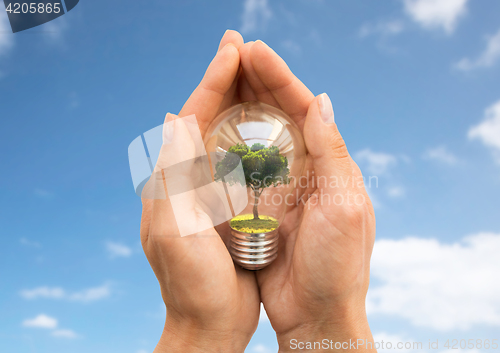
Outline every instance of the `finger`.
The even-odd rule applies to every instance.
[[[245,77],[247,81],[247,86],[253,94],[248,94],[248,92],[242,92],[253,99],[261,102],[280,108],[280,105],[274,97],[272,93],[268,88],[262,81],[256,72],[252,64],[250,56],[251,49],[255,42],[249,42],[241,46],[239,50],[241,63]],[[242,101],[247,101],[246,99],[242,99]]]
[[[239,78],[242,72],[241,67],[240,67],[236,76],[227,92],[224,96],[219,108],[219,109],[212,119],[209,123],[219,114],[233,105],[240,103],[236,101],[237,97],[237,94]]]
[[[188,119],[181,119],[171,114],[167,114],[163,130],[163,144],[153,174],[155,190],[155,196],[152,202],[148,242],[145,247],[147,258],[159,257],[166,266],[190,263],[190,269],[195,264],[199,264],[202,256],[211,251],[216,255],[226,250],[225,245],[216,232],[209,217],[199,206],[196,200],[196,191],[194,187],[192,178],[196,173],[194,162],[195,158],[198,154],[197,145],[202,144],[201,136],[193,136],[193,128],[188,126]],[[204,235],[203,239],[195,237],[187,237],[183,240],[178,239],[188,235]]]
[[[148,198],[142,198],[142,211],[140,227],[140,233],[141,243],[145,249],[148,241],[151,219],[153,204],[153,200]]]
[[[282,58],[273,50],[259,39],[252,45],[250,53],[251,63],[258,77],[265,87],[269,90],[276,101],[279,105],[297,124],[302,130],[307,112],[310,104],[315,97],[312,93],[291,71]]]
[[[234,30],[229,30],[228,28],[224,34],[220,42],[218,50],[219,52],[226,44],[231,43],[238,49],[242,46],[244,42],[243,38],[240,33]]]
[[[153,175],[155,183],[155,190],[152,214],[151,232],[160,235],[171,236],[179,234],[176,220],[171,208],[169,197],[175,187],[182,187],[182,185],[176,184],[176,180],[181,183],[189,184],[190,180],[189,175],[192,165],[188,164],[195,158],[195,147],[188,130],[182,120],[171,114],[167,114],[163,128],[163,141]],[[187,214],[189,218],[192,214],[195,206],[194,200],[188,192],[182,201],[177,207]],[[185,185],[186,189],[190,190],[190,185]]]
[[[238,87],[239,77],[242,71],[240,66],[236,79],[235,77],[232,84],[225,96],[217,113],[217,114],[233,105],[237,103],[236,99],[236,95]],[[230,43],[234,45],[238,49],[242,46],[244,42],[242,37],[240,33],[234,30],[226,30],[223,36],[219,45],[218,52],[226,45]]]
[[[155,195],[153,205],[150,233],[160,236],[184,236],[194,234],[212,228],[210,219],[200,208],[196,201],[196,191],[193,180],[200,173],[194,165],[195,158],[201,155],[200,147],[203,143],[198,131],[190,131],[188,124],[193,126],[196,130],[196,121],[190,123],[188,118],[180,119],[168,113],[163,130],[163,144],[154,171],[155,179]]]
[[[256,101],[257,97],[255,93],[249,83],[246,77],[244,70],[241,70],[241,72],[238,81],[238,94],[240,102]]]
[[[304,130],[304,138],[308,152],[312,158],[315,172],[317,175],[332,176],[337,176],[352,175],[352,169],[349,154],[347,148],[334,120],[334,114],[332,105],[330,99],[325,92],[315,98],[311,103],[308,110]]]
[[[331,102],[327,94],[323,93],[315,98],[310,105],[304,127],[304,138],[310,157],[311,155],[314,171],[314,181],[319,192],[314,197],[323,199],[315,199],[310,201],[320,204],[324,213],[334,214],[338,206],[355,203],[356,197],[360,199],[365,197],[364,190],[360,185],[356,170],[343,139],[334,121],[334,114]]]
[[[143,206],[141,222],[141,241],[145,250],[149,247],[150,234],[155,233],[159,235],[179,235],[177,227],[172,222],[175,218],[168,197],[167,189],[162,169],[167,168],[170,161],[170,150],[175,148],[174,144],[171,145],[163,143],[161,147],[157,162],[150,178],[144,187],[141,196]],[[167,132],[167,127],[172,127],[170,122],[176,117],[171,114],[167,113],[163,127],[163,141],[167,140],[166,135],[171,135],[173,131]],[[188,154],[192,154],[192,143],[190,144],[190,139],[186,140]],[[176,138],[186,137],[182,130],[178,132]],[[158,222],[166,220],[166,227]],[[163,215],[157,219],[159,213]],[[174,152],[174,158],[178,158]],[[190,158],[187,155],[186,159]],[[153,225],[155,229],[152,229]]]
[[[221,105],[225,97],[229,92],[237,76],[240,61],[239,57],[239,53],[236,47],[233,43],[228,43],[218,52],[210,64],[201,82],[193,92],[183,107],[179,114],[180,117],[187,116],[192,114],[196,115],[202,136],[203,136],[210,123],[221,109]]]

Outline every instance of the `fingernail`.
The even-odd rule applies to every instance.
[[[229,42],[231,43],[227,43],[223,48],[223,49],[229,46],[232,46],[236,48],[236,47],[233,43]]]
[[[164,144],[168,144],[172,141],[173,137],[173,132],[174,128],[173,123],[174,125],[174,119],[172,115],[173,114],[167,113],[164,124],[163,129],[163,142]]]
[[[319,108],[321,116],[325,124],[330,124],[334,123],[334,113],[331,101],[327,94],[325,93],[324,93],[319,96]]]
[[[269,47],[266,43],[259,39],[260,40],[255,41],[258,42],[259,42],[263,44],[267,47]]]

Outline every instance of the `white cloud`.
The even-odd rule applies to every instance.
[[[394,187],[390,187],[387,192],[388,196],[392,198],[399,198],[405,196],[406,190],[401,186],[392,186]]]
[[[315,45],[320,46],[323,44],[322,36],[320,34],[316,29],[312,29],[310,32],[309,37],[310,41],[312,41]]]
[[[24,290],[19,293],[24,299],[31,300],[40,298],[73,301],[86,303],[106,298],[111,294],[111,290],[109,284],[105,284],[101,286],[85,289],[81,291],[70,293],[59,287],[52,287],[44,286],[29,290]]]
[[[58,325],[58,320],[52,317],[48,316],[44,314],[41,314],[36,317],[32,319],[27,319],[22,322],[22,326],[30,328],[39,328],[52,330],[51,333],[52,336],[60,338],[74,339],[79,337],[81,337],[72,330],[68,329],[57,329]]]
[[[401,33],[404,29],[404,25],[402,21],[396,20],[390,21],[382,21],[375,24],[364,24],[359,30],[358,34],[360,38],[364,38],[373,34],[378,34],[384,36],[395,35]]]
[[[498,163],[500,163],[500,100],[490,106],[485,110],[484,119],[482,122],[477,125],[470,128],[468,132],[468,139],[478,139],[485,145],[491,148],[496,158]]]
[[[79,96],[76,92],[72,91],[74,92],[70,92],[68,96],[69,98],[69,103],[68,105],[70,109],[75,109],[79,107],[80,105],[80,101]]]
[[[383,353],[392,352],[397,348],[397,352],[405,353],[421,351],[424,346],[419,344],[421,342],[411,339],[395,334],[384,332],[379,332],[373,334],[374,343],[378,353]],[[400,350],[398,346],[402,347]]]
[[[52,331],[51,335],[55,337],[66,338],[70,339],[74,339],[79,338],[79,335],[74,332],[73,330],[67,329],[58,329],[60,330],[56,330]]]
[[[46,34],[46,39],[50,42],[54,44],[59,44],[63,43],[63,36],[68,27],[68,22],[66,16],[62,16],[44,24],[43,34]]]
[[[44,298],[59,299],[63,299],[66,295],[63,289],[58,287],[51,288],[46,286],[40,287],[30,290],[24,290],[19,293],[24,298],[29,300],[39,298],[39,297]]]
[[[279,6],[280,10],[279,13],[280,17],[284,18],[290,25],[295,26],[299,23],[297,21],[296,14],[292,11],[287,9],[287,7],[282,3],[280,3]]]
[[[465,71],[469,71],[478,68],[487,68],[493,66],[500,58],[500,30],[495,34],[487,39],[486,48],[477,58],[472,60],[468,58],[464,58],[455,64],[454,67],[460,70]]]
[[[447,150],[448,149],[444,146],[440,146],[426,150],[422,157],[423,159],[430,160],[435,160],[435,161],[449,165],[455,165],[457,164],[459,160],[458,159],[454,154]]]
[[[37,188],[35,189],[34,190],[34,194],[38,197],[48,199],[52,198],[55,196],[54,193],[53,193],[49,191],[44,189]]]
[[[378,175],[382,175],[386,173],[390,167],[397,163],[397,158],[390,154],[375,152],[371,151],[371,149],[365,149],[360,151],[355,154],[355,159],[365,165],[368,172],[373,176]]]
[[[268,4],[267,0],[245,0],[244,5],[244,11],[242,17],[242,25],[240,31],[243,34],[247,34],[255,31],[259,28],[265,28],[267,24],[272,17],[272,12]]]
[[[7,12],[3,11],[0,11],[0,56],[7,53],[13,45],[13,35],[12,30],[9,23]]]
[[[296,42],[292,40],[286,40],[281,43],[284,48],[294,54],[299,54],[301,51],[301,46]]]
[[[43,328],[46,329],[53,329],[57,327],[58,323],[57,319],[48,316],[44,314],[41,314],[36,317],[32,319],[27,319],[21,324],[25,327]]]
[[[40,243],[35,241],[31,241],[23,237],[20,239],[20,243],[25,246],[41,248],[41,244]]]
[[[99,287],[90,288],[82,291],[73,293],[68,296],[68,300],[73,301],[84,302],[88,302],[95,301],[109,297],[111,292],[110,288],[108,284],[105,284]]]
[[[131,248],[123,244],[115,242],[108,241],[107,243],[106,241],[106,248],[111,258],[122,257],[127,257],[131,256],[132,252]]]
[[[403,0],[406,13],[408,14],[411,19],[426,29],[441,29],[450,34],[454,31],[459,20],[466,13],[468,0]]]
[[[500,234],[480,233],[462,239],[461,241],[450,244],[440,243],[437,239],[408,238],[400,240],[378,240],[375,245],[372,260],[372,277],[381,283],[369,289],[367,300],[367,310],[370,315],[377,314],[393,315],[407,319],[413,325],[441,330],[468,329],[475,325],[487,325],[500,326],[500,283],[497,279],[500,272]]]
[[[260,309],[260,313],[259,322],[269,322],[269,317],[268,319],[267,312],[265,310],[264,306],[261,302]]]
[[[251,348],[250,352],[255,353],[271,353],[272,351],[270,348],[262,344],[257,344]]]

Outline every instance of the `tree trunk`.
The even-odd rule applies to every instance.
[[[254,191],[254,195],[255,199],[254,198],[253,214],[254,218],[252,219],[256,220],[259,219],[258,210],[258,203],[260,195],[260,194],[261,193],[256,190],[252,190]]]

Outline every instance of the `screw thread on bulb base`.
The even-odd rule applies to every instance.
[[[248,270],[260,270],[264,268],[274,261],[277,257],[279,233],[278,232],[278,228],[266,233],[244,233],[231,228],[230,252],[234,262]]]

